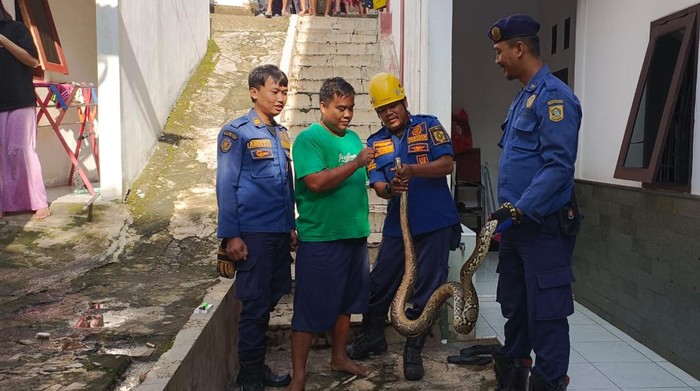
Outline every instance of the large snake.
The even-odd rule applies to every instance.
[[[419,317],[414,320],[408,319],[405,313],[406,303],[413,290],[417,269],[416,256],[408,218],[407,192],[402,192],[400,198],[400,222],[405,252],[405,270],[401,283],[391,304],[391,320],[396,330],[405,337],[415,337],[428,330],[437,316],[441,306],[449,297],[453,297],[454,305],[454,329],[461,334],[469,334],[473,329],[478,319],[479,307],[478,295],[472,282],[472,277],[485,258],[488,252],[491,238],[497,226],[497,221],[493,220],[486,223],[481,230],[477,240],[475,248],[460,270],[460,283],[450,281],[443,284],[431,295]],[[401,167],[401,159],[396,157],[396,169]]]

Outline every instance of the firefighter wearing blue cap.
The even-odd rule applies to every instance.
[[[529,381],[529,391],[566,390],[569,380],[567,375],[570,349],[568,318],[574,309],[571,285],[574,281],[571,262],[575,239],[580,222],[574,196],[574,170],[582,113],[579,101],[568,86],[551,74],[539,55],[538,22],[526,15],[513,15],[493,23],[487,34],[492,41],[496,56],[495,62],[508,80],[518,80],[521,86],[508,111],[499,145],[503,149],[499,171],[498,196],[501,207],[489,217],[498,220],[502,237],[499,249],[499,275],[497,298],[507,322],[504,327],[505,345],[493,353],[499,390],[526,390]],[[537,356],[531,371],[531,351]]]
[[[276,375],[264,364],[267,347],[266,338],[270,315],[280,298],[291,290],[291,259],[290,250],[296,246],[297,239],[294,218],[294,200],[290,152],[290,140],[286,129],[275,122],[274,117],[280,113],[286,103],[288,79],[280,69],[273,65],[261,65],[251,71],[248,79],[250,96],[254,106],[248,113],[223,126],[218,138],[216,190],[218,206],[218,236],[223,239],[227,255],[236,262],[236,297],[243,303],[238,326],[238,353],[240,364],[237,380],[240,391],[263,391],[265,387],[285,387],[292,381],[289,374]]]

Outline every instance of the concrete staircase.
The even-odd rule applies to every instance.
[[[381,124],[370,104],[367,89],[370,80],[376,73],[383,72],[379,34],[379,23],[376,15],[367,17],[302,17],[296,18],[294,45],[290,62],[289,80],[290,79],[288,103],[281,115],[281,121],[289,130],[293,141],[302,130],[320,119],[319,98],[319,90],[324,79],[337,76],[342,77],[352,85],[356,92],[354,116],[350,128],[359,134],[365,143],[369,135],[381,129]],[[377,197],[372,189],[368,189],[370,200],[370,223],[371,227],[370,248],[379,242],[386,209],[386,201]]]

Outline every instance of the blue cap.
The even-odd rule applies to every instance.
[[[515,14],[502,19],[501,19],[494,23],[487,33],[488,37],[496,43],[518,37],[531,36],[536,36],[540,28],[540,24],[530,16],[523,14]]]

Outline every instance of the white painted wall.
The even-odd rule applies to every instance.
[[[582,102],[584,113],[580,142],[579,165],[577,169],[579,179],[637,187],[641,187],[641,183],[612,178],[649,39],[650,22],[699,2],[691,0],[626,0],[606,1],[578,0],[578,28],[576,36],[578,51],[576,62],[576,92]],[[695,126],[693,172],[694,176],[691,186],[693,194],[700,194],[700,158],[700,138],[697,130],[700,125],[696,121]]]
[[[170,112],[181,91],[206,51],[209,34],[209,5],[207,0],[119,0],[119,55],[121,98],[121,123],[123,195],[142,169],[150,156]]]
[[[435,115],[446,127],[450,124],[452,100],[450,92],[452,73],[452,0],[417,0],[399,1],[395,0],[391,2],[392,22],[392,33],[398,61],[400,62],[401,28],[401,7],[404,6],[404,59],[403,80],[408,102],[411,113]]]
[[[191,74],[206,51],[209,34],[209,3],[205,0],[48,0],[65,54],[70,74],[47,73],[46,78],[52,81],[93,83],[99,87],[99,121],[97,129],[100,147],[100,186],[103,199],[122,199],[150,156],[171,109]],[[37,149],[41,161],[45,183],[50,186],[67,184],[71,164],[66,153],[50,127],[39,127]],[[92,180],[97,179],[96,164],[89,151],[92,146],[84,145],[80,158]],[[74,148],[78,125],[65,125],[61,130],[70,147]],[[72,108],[63,121],[67,124],[77,122],[77,114]],[[1,0],[7,9],[13,14],[14,0]]]
[[[541,26],[540,32],[541,50],[544,61],[549,64],[552,72],[569,66],[569,79],[573,80],[575,18],[576,5],[575,0],[558,1],[554,0],[540,0],[536,2],[525,2],[518,0],[505,0],[490,4],[479,4],[458,0],[454,0],[452,92],[452,106],[454,113],[464,108],[469,114],[475,148],[480,148],[482,164],[487,163],[490,169],[491,183],[496,189],[498,178],[498,167],[501,151],[497,144],[502,134],[500,126],[506,116],[509,105],[521,87],[519,82],[506,80],[501,70],[494,62],[495,56],[492,42],[487,36],[488,29],[499,19],[515,13],[527,13],[540,22]],[[563,50],[564,19],[572,17],[571,44],[569,49]],[[557,54],[551,55],[551,30],[554,23],[558,24],[558,47]]]

